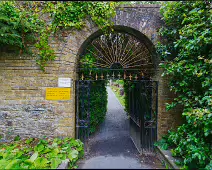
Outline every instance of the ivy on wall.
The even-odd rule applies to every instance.
[[[48,61],[54,60],[55,58],[54,50],[50,47],[49,42],[49,38],[51,34],[56,34],[59,30],[68,29],[81,29],[85,25],[85,21],[89,18],[103,30],[112,25],[111,18],[115,16],[115,8],[118,3],[112,2],[64,2],[57,1],[55,2],[46,1],[42,2],[35,2],[25,1],[21,2],[15,1],[0,1],[0,47],[3,48],[14,48],[20,52],[20,54],[25,53],[29,53],[33,56],[37,57],[37,63],[41,68],[44,71]]]
[[[188,2],[181,1],[177,2],[167,2],[163,4],[160,10],[166,25],[166,27],[160,29],[160,33],[166,40],[158,44],[158,52],[164,61],[161,65],[165,70],[163,76],[170,76],[170,89],[179,95],[177,96],[172,103],[167,104],[167,109],[169,110],[173,108],[177,105],[182,105],[184,108],[182,115],[186,118],[186,123],[179,127],[175,133],[170,131],[166,142],[175,149],[172,150],[174,156],[179,156],[183,158],[182,166],[183,164],[185,168],[193,169],[194,168],[204,168],[211,169],[212,165],[212,145],[211,141],[212,137],[212,90],[211,86],[212,82],[211,66],[212,60],[212,40],[211,25],[212,21],[211,4],[207,1],[202,1]]]
[[[44,23],[43,24],[41,20],[39,20],[37,15],[29,11],[22,11],[23,9],[21,5],[15,5],[15,3],[10,1],[1,1],[0,4],[0,46],[2,47],[6,46],[7,47],[13,47],[20,50],[20,53],[26,52],[28,46],[26,45],[32,44],[35,39],[35,35],[32,35],[38,33],[38,30],[42,28]]]

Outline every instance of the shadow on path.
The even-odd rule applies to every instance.
[[[130,138],[129,129],[129,123],[127,115],[123,107],[119,102],[115,95],[112,91],[110,87],[107,87],[108,97],[108,109],[105,120],[102,124],[99,129],[94,135],[90,137],[89,142],[88,151],[85,155],[85,159],[81,161],[79,165],[79,169],[101,169],[108,168],[106,169],[113,168],[118,169],[122,168],[127,169],[156,169],[157,167],[152,163],[154,165],[143,163],[140,158],[139,153]]]

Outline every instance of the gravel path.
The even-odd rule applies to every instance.
[[[122,168],[127,169],[156,169],[157,167],[152,162],[148,163],[142,162],[141,157],[138,152],[136,148],[130,138],[129,131],[129,122],[126,113],[113,92],[110,87],[107,87],[108,95],[108,110],[105,121],[102,124],[99,129],[94,135],[90,137],[88,151],[85,155],[85,159],[81,161],[79,165],[79,169],[110,169],[108,168],[118,169]]]

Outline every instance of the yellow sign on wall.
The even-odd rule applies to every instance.
[[[70,100],[71,96],[71,88],[46,88],[46,100]]]

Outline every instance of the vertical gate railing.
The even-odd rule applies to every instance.
[[[76,92],[77,90],[76,97],[76,110],[77,108],[76,115],[76,138],[82,140],[84,143],[89,136],[90,115],[90,95],[91,85],[91,81],[87,80],[79,80],[77,81],[76,82]]]
[[[157,113],[158,83],[157,81],[143,80],[140,80],[136,81],[131,81],[129,84],[129,104],[130,126],[130,131],[131,137],[135,145],[140,152],[144,153],[153,152],[154,148],[154,143],[157,139]]]
[[[105,80],[77,80],[76,83],[76,138],[79,139],[84,142],[86,148],[86,145],[91,131],[92,134],[92,132],[94,127],[91,123],[95,124],[94,120],[92,119],[91,121],[91,115],[95,116],[96,114],[97,118],[99,113],[102,117],[104,111],[105,115],[107,110],[104,109],[100,110],[96,108],[105,108],[105,104],[107,104],[107,103],[102,96],[103,95],[105,94],[106,90],[105,84],[106,86]],[[101,88],[103,91],[105,86],[105,91],[98,92]],[[101,100],[96,100],[94,99],[98,98]]]
[[[130,125],[130,135],[135,145],[140,152],[145,153],[154,151],[154,143],[157,139],[157,117],[158,109],[157,111],[158,103],[158,82],[156,81],[140,79],[139,80],[135,77],[136,81],[131,79],[131,73],[128,74],[129,79],[125,79],[126,76],[124,72],[123,77],[124,81],[127,82],[129,90],[128,96],[129,96],[128,104],[129,108],[128,108],[130,119],[129,121]],[[110,77],[101,73],[99,81],[97,74],[92,79],[92,77],[88,80],[84,80],[83,73],[81,77],[82,80],[77,80],[76,83],[76,138],[82,140],[86,144],[87,141],[85,140],[89,138],[90,130],[90,122],[91,124],[90,117],[92,111],[92,113],[96,112],[95,107],[96,104],[103,106],[103,101],[100,103],[96,103],[91,100],[91,95],[93,96],[95,92],[96,86],[100,85],[105,86],[105,84],[99,82],[106,82]],[[112,79],[114,79],[114,71],[111,75]],[[117,76],[120,78],[120,72]],[[103,77],[107,77],[107,79],[103,79]]]

